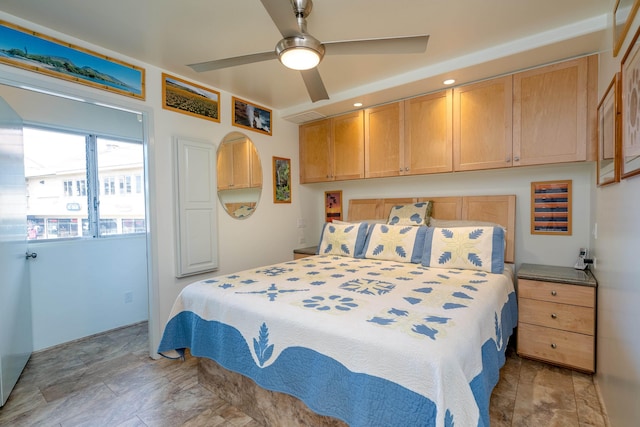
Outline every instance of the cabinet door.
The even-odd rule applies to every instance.
[[[332,170],[330,142],[331,130],[331,121],[328,119],[301,125],[299,128],[299,145],[300,167],[300,182],[305,183],[329,181],[332,180]]]
[[[454,170],[459,171],[511,167],[512,163],[512,75],[460,87],[454,90],[454,129],[453,134],[454,146]]]
[[[332,118],[332,132],[331,136],[332,142],[333,179],[338,180],[359,179],[364,177],[364,134],[363,111],[351,113]]]
[[[453,97],[452,90],[448,90],[411,99],[404,101],[405,127],[404,152],[404,169],[403,174],[421,174],[445,172],[451,172],[453,160],[452,153],[453,110],[452,101]]]
[[[219,148],[217,154],[217,190],[225,190],[233,188],[233,150],[230,144],[222,144]]]
[[[252,188],[258,187],[262,187],[262,169],[259,157],[255,145],[250,144],[249,151],[250,149],[250,160],[251,172],[250,179]]]
[[[581,58],[516,74],[513,76],[514,92],[513,131],[514,153],[514,165],[527,165],[579,161],[586,161],[587,133],[587,84],[588,62],[587,58]]]
[[[245,139],[230,144],[233,151],[233,189],[244,188],[250,188],[250,144],[245,137]]]
[[[398,176],[402,165],[401,151],[404,131],[403,124],[403,105],[400,101],[365,110],[365,178],[375,177]]]

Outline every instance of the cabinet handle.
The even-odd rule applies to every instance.
[[[409,171],[409,168],[407,167],[406,166],[404,170],[406,171]]]
[[[511,160],[511,158],[506,158],[505,161],[507,163],[509,163]]]
[[[557,347],[558,346],[554,343],[552,343],[551,346],[552,349],[556,349]]]
[[[558,293],[554,290],[552,290],[551,293],[552,296],[556,296],[557,294]]]
[[[515,156],[517,157],[514,157],[514,161],[519,162],[517,161],[521,161],[520,160],[519,156]]]
[[[557,314],[556,313],[552,313],[551,316],[552,319],[556,319],[557,318]]]

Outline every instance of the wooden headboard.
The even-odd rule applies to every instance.
[[[392,206],[427,201],[433,201],[432,217],[438,219],[474,220],[492,222],[500,225],[506,228],[506,239],[505,262],[515,263],[515,219],[516,195],[499,195],[497,196],[468,196],[434,197],[396,198],[361,199],[350,199],[348,210],[348,221],[359,221],[376,219],[380,220],[387,219]]]

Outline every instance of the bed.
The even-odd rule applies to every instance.
[[[201,280],[186,287],[177,298],[157,352],[169,357],[184,355],[185,350],[200,358],[199,381],[264,425],[439,426],[460,425],[489,426],[489,400],[504,361],[507,344],[517,320],[512,264],[515,215],[515,196],[474,196],[458,197],[350,200],[348,223],[325,225],[316,256]],[[456,257],[451,244],[467,249],[470,266],[461,269],[462,257]],[[432,218],[437,227],[423,225]]]

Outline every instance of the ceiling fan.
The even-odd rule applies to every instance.
[[[283,37],[276,45],[275,50],[271,51],[210,61],[187,65],[197,72],[202,72],[275,59],[279,59],[286,67],[300,71],[310,97],[313,102],[329,98],[326,88],[316,67],[325,55],[382,54],[395,54],[420,53],[425,52],[429,35],[329,42],[322,43],[306,32],[306,20],[312,9],[312,0],[260,0]]]

